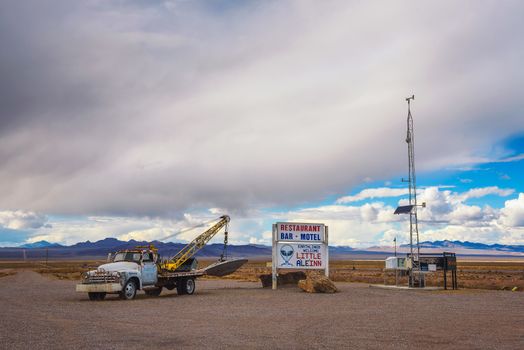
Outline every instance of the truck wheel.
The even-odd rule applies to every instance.
[[[144,290],[146,295],[151,296],[159,296],[161,294],[162,288],[163,287],[156,287],[158,288],[150,289],[146,289]]]
[[[189,278],[180,280],[177,284],[177,294],[182,295],[186,294],[190,295],[194,293],[196,287],[194,278]]]
[[[136,286],[134,282],[132,281],[128,281],[125,285],[123,289],[120,293],[120,298],[124,300],[133,300],[136,294]]]

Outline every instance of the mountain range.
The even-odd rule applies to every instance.
[[[27,244],[17,247],[8,247],[0,248],[0,259],[19,259],[23,257],[36,259],[45,257],[63,259],[81,259],[105,257],[110,252],[152,244],[159,249],[160,254],[165,257],[174,255],[186,245],[179,243],[155,241],[151,242],[131,240],[123,241],[113,238],[107,238],[95,242],[85,241],[68,246],[42,241]],[[490,245],[481,243],[443,240],[445,241],[429,241],[421,242],[420,247],[425,252],[451,251],[461,255],[493,255],[524,256],[524,245],[510,245],[494,244]],[[356,259],[363,258],[372,258],[381,259],[393,253],[395,247],[386,247],[382,246],[357,249],[346,246],[330,246],[329,250],[331,258],[352,258]],[[236,257],[263,258],[271,258],[271,246],[249,244],[247,245],[228,245],[227,254]],[[208,244],[196,255],[201,258],[217,258],[223,253],[223,244]],[[400,253],[405,253],[409,251],[409,245],[403,244],[396,249]]]
[[[432,248],[455,249],[460,249],[483,250],[491,250],[503,252],[520,252],[524,253],[524,245],[511,245],[493,244],[491,245],[480,243],[465,241],[454,241],[445,240],[441,241],[435,241],[431,242],[429,241],[421,242],[420,245],[421,248]],[[409,247],[409,245],[405,244],[407,245],[402,245],[402,247]]]

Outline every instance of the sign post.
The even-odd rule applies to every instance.
[[[313,223],[293,223],[280,222],[273,224],[272,233],[272,289],[277,289],[277,283],[278,269],[315,269],[324,270],[326,276],[329,277],[329,260],[328,237],[328,227],[323,224]]]
[[[276,228],[276,224],[273,224],[272,235],[272,285],[272,289],[275,290],[277,289],[277,276],[276,257],[277,257],[276,252],[276,246],[277,238],[276,234],[277,230]]]

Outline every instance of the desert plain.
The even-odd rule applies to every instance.
[[[264,261],[252,261],[228,278],[204,278],[197,280],[196,294],[179,296],[175,291],[164,290],[159,297],[149,297],[140,292],[133,301],[124,301],[111,294],[103,301],[90,301],[85,294],[74,292],[81,271],[97,265],[96,261],[56,261],[45,264],[41,262],[0,262],[0,348],[7,349],[309,349],[329,348],[350,349],[435,349],[439,348],[470,349],[522,349],[524,344],[524,293],[520,292],[524,282],[524,261],[516,259],[507,261],[458,261],[459,291],[407,291],[370,288],[370,284],[385,283],[380,262],[368,261],[332,261],[330,275],[340,292],[335,294],[306,294],[293,285],[274,290],[262,288],[257,276],[270,270]],[[427,284],[439,284],[441,276],[435,275]]]

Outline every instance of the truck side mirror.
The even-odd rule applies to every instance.
[[[111,253],[108,253],[107,257],[107,261],[108,263],[111,262]]]

